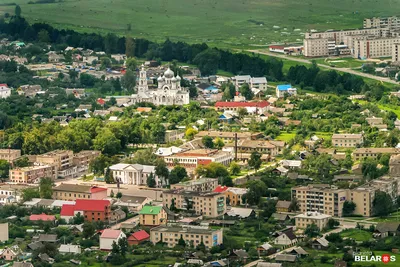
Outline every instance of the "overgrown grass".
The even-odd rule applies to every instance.
[[[288,142],[294,138],[296,134],[293,130],[292,132],[281,132],[276,138],[276,140]]]
[[[367,241],[371,239],[372,237],[372,233],[368,231],[356,229],[347,229],[340,232],[340,236],[344,238],[346,238],[345,237],[354,239],[357,241]]]

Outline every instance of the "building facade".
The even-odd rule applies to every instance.
[[[157,175],[155,173],[155,166],[135,164],[127,164],[119,163],[121,164],[116,164],[109,167],[113,177],[115,181],[118,181],[123,184],[136,185],[146,185],[148,176],[151,174],[154,176],[156,182],[156,186],[160,186],[161,182]]]
[[[17,149],[0,149],[0,160],[5,160],[10,163],[14,162],[13,161],[21,156],[21,150]]]
[[[193,191],[202,192],[213,191],[218,185],[218,179],[214,178],[200,178],[200,179],[177,183],[170,186],[171,189],[181,189],[187,191]]]
[[[400,60],[399,50],[400,48],[400,43],[395,43],[394,45],[393,43],[392,50],[392,62],[399,62]]]
[[[157,226],[168,223],[167,222],[167,214],[163,207],[159,206],[151,206],[145,205],[139,212],[139,216],[140,224],[143,226]]]
[[[207,165],[213,162],[220,163],[226,166],[228,166],[233,159],[233,155],[229,152],[221,151],[217,149],[194,149],[196,150],[191,150],[179,153],[164,157],[164,160],[168,166],[172,167],[178,164],[186,168],[193,169],[200,165]]]
[[[54,176],[60,178],[70,178],[77,177],[78,171],[77,173],[77,168],[73,163],[73,151],[69,150],[57,150],[36,156],[36,162],[41,164],[45,164],[54,167]]]
[[[195,136],[195,138],[202,138],[205,136],[209,136],[214,139],[219,138],[225,141],[226,142],[231,142],[235,140],[237,137],[237,140],[254,140],[258,139],[262,137],[262,133],[241,132],[230,132],[210,131],[199,131]]]
[[[226,198],[223,193],[213,192],[199,192],[179,190],[169,190],[163,192],[163,205],[169,208],[173,205],[178,209],[187,210],[187,209],[194,210],[196,214],[214,218],[222,215],[226,213]]]
[[[332,216],[316,212],[305,212],[307,213],[300,214],[295,216],[295,224],[297,228],[303,228],[303,229],[312,224],[314,224],[321,230],[325,228],[328,222],[328,221]]]
[[[77,199],[73,208],[69,206],[69,209],[73,209],[75,217],[78,213],[85,218],[83,220],[91,222],[98,221],[109,222],[111,218],[111,203],[107,200],[84,199]]]
[[[22,184],[35,183],[39,183],[40,179],[43,178],[48,178],[55,179],[54,172],[54,167],[46,165],[40,165],[38,166],[33,166],[29,167],[17,168],[9,170],[9,180],[14,183]]]
[[[161,242],[167,243],[168,247],[172,247],[176,246],[181,238],[185,241],[186,244],[195,247],[202,243],[204,244],[207,249],[223,244],[223,230],[221,229],[215,230],[202,227],[193,228],[189,227],[167,226],[160,226],[150,229],[150,241],[154,244]]]
[[[362,134],[333,134],[332,137],[332,146],[337,147],[354,147],[362,145],[363,141],[363,137]]]
[[[383,154],[387,154],[394,155],[400,154],[400,149],[396,148],[358,148],[354,150],[352,154],[353,160],[359,161],[365,158],[371,158],[375,159],[379,156]]]
[[[10,96],[11,96],[11,89],[6,85],[8,84],[0,84],[0,98],[6,98]]]
[[[53,199],[60,200],[67,200],[67,201],[79,199],[97,199],[99,200],[107,198],[107,188],[105,188],[94,186],[74,184],[66,184],[62,183],[56,187],[53,187]]]

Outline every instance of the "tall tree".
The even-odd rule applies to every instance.
[[[245,83],[239,88],[239,90],[240,94],[246,98],[246,100],[250,100],[253,99],[254,95],[250,88],[249,84]]]
[[[176,165],[173,170],[170,172],[169,176],[169,180],[170,184],[174,184],[178,183],[184,179],[184,178],[188,177],[187,172],[185,168],[179,165]]]
[[[129,57],[126,61],[126,68],[133,71],[136,71],[138,64],[137,60],[133,57]]]
[[[153,173],[152,172],[148,175],[147,180],[147,186],[151,188],[157,187],[156,186],[156,181]]]
[[[52,188],[53,184],[53,180],[50,178],[41,178],[39,183],[39,187],[40,197],[46,199],[51,199],[52,197],[53,192]]]
[[[0,160],[0,177],[1,179],[5,179],[9,177],[9,173],[10,165],[8,162],[9,161],[4,160]]]
[[[248,162],[248,165],[253,168],[257,171],[260,167],[262,163],[261,156],[261,154],[257,152],[252,152],[250,158]]]
[[[354,202],[350,201],[348,201],[346,200],[343,204],[343,208],[342,210],[343,216],[351,216],[353,213],[356,207],[356,204]]]
[[[317,237],[319,235],[320,231],[320,230],[317,225],[313,223],[313,224],[308,225],[305,230],[304,232],[306,236],[307,235],[310,238]]]
[[[214,148],[214,145],[212,137],[208,136],[204,136],[202,139],[202,144],[207,148]]]
[[[265,183],[259,180],[253,180],[255,181],[250,181],[248,184],[248,192],[245,194],[247,202],[248,203],[251,205],[255,205],[259,203],[261,198],[265,193],[267,189]]]
[[[161,159],[157,161],[155,169],[155,173],[161,181],[167,181],[169,176],[169,171],[165,162],[163,162],[165,161]]]
[[[22,11],[21,7],[18,5],[16,5],[15,10],[15,16],[17,17],[21,17]]]
[[[132,92],[136,85],[136,76],[135,72],[129,69],[127,69],[124,75],[121,79],[121,84],[128,92]]]
[[[132,37],[126,37],[125,46],[125,51],[126,57],[134,57],[135,55],[135,50],[136,46],[135,41]]]
[[[393,201],[390,195],[385,192],[380,191],[376,191],[374,199],[372,203],[372,209],[374,216],[385,217],[389,215],[393,210]]]
[[[38,38],[37,36],[39,42],[48,43],[49,43],[50,39],[49,32],[47,30],[43,29],[39,31],[38,36]]]

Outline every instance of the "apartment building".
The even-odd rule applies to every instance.
[[[74,157],[73,151],[69,150],[56,150],[41,155],[37,155],[35,161],[40,164],[52,166],[54,167],[54,176],[61,178],[68,178],[77,177],[77,169],[75,165],[74,167],[73,160],[73,155]]]
[[[254,152],[258,152],[262,154],[268,154],[272,157],[274,157],[279,154],[281,154],[285,146],[285,142],[281,141],[276,141],[256,140],[242,140],[238,141],[237,146],[238,152],[250,153]],[[231,143],[226,145],[226,147],[235,147],[235,143]]]
[[[53,199],[60,200],[65,200],[69,201],[79,199],[97,199],[101,200],[107,197],[107,188],[105,188],[94,186],[87,185],[71,184],[66,184],[62,183],[56,187],[53,187]]]
[[[363,22],[363,27],[366,28],[388,28],[386,27],[393,28],[400,28],[400,18],[399,18],[396,16],[392,16],[390,17],[379,17],[365,18]]]
[[[119,181],[120,183],[134,185],[147,185],[147,179],[152,173],[156,182],[156,186],[160,185],[160,180],[155,173],[155,166],[136,164],[128,164],[121,163],[110,166],[109,168],[115,181]]]
[[[22,184],[33,183],[39,183],[40,179],[48,177],[49,178],[55,179],[54,171],[54,167],[53,166],[45,165],[36,165],[38,166],[34,166],[19,168],[17,168],[9,170],[9,180],[14,183]]]
[[[232,79],[234,83],[236,88],[240,88],[244,83],[245,85],[245,83],[250,85],[251,76],[249,75],[241,75],[237,76],[234,76]]]
[[[400,154],[395,154],[390,157],[389,166],[389,175],[394,177],[399,176],[400,176]]]
[[[325,228],[329,220],[329,219],[333,216],[324,214],[317,212],[307,212],[295,216],[294,215],[296,228],[301,228],[305,229],[308,225],[314,224],[321,230]]]
[[[330,40],[329,38],[307,38],[303,40],[304,50],[304,56],[309,57],[319,57],[328,56],[329,54],[328,44]]]
[[[202,192],[213,191],[218,185],[218,179],[212,178],[199,178],[201,179],[192,180],[171,185],[170,189],[179,189],[187,191],[193,191]]]
[[[248,189],[244,188],[239,188],[223,186],[219,186],[212,191],[214,192],[223,193],[225,196],[227,200],[227,204],[231,206],[245,205],[244,204],[244,196],[248,191]]]
[[[335,147],[355,147],[359,145],[362,145],[363,141],[363,137],[362,134],[333,134],[332,137],[332,145]]]
[[[78,168],[78,172],[81,173],[85,173],[88,171],[90,163],[99,156],[101,155],[101,152],[100,151],[92,150],[84,150],[73,155],[73,165],[77,166]]]
[[[158,226],[162,224],[166,224],[167,222],[167,214],[163,207],[159,206],[151,206],[145,205],[139,212],[139,220],[141,225],[144,226]]]
[[[355,43],[353,55],[354,58],[359,58],[364,59],[368,58],[393,57],[393,46],[398,43],[400,43],[400,37],[383,38],[379,38],[375,37],[376,38],[370,38],[363,40],[357,40]]]
[[[164,143],[166,143],[175,142],[175,141],[184,139],[185,135],[185,132],[182,130],[166,130],[165,133]]]
[[[353,160],[357,160],[355,161],[361,160],[366,157],[375,159],[379,156],[383,154],[387,154],[394,155],[400,154],[400,149],[396,148],[358,148],[354,150],[352,154]]]
[[[266,91],[267,89],[267,79],[264,77],[253,77],[255,78],[251,78],[250,83],[250,88],[258,89],[262,91]]]
[[[17,149],[0,149],[0,160],[5,160],[10,163],[14,162],[13,161],[21,156],[21,150]]]
[[[290,84],[287,84],[283,85],[277,85],[276,90],[276,95],[278,98],[282,98],[286,96],[285,95],[291,96],[293,95],[297,95],[297,89],[295,88]]]
[[[200,165],[207,165],[213,162],[220,163],[226,166],[228,166],[233,159],[233,155],[229,152],[221,151],[217,149],[194,149],[196,150],[191,150],[179,153],[164,157],[164,160],[168,166],[172,167],[178,164],[187,168],[194,169]]]
[[[158,242],[162,242],[167,243],[168,247],[172,247],[176,246],[181,238],[184,240],[187,245],[195,247],[203,243],[207,249],[223,244],[223,229],[214,229],[203,227],[197,226],[190,226],[186,227],[180,226],[158,226],[150,230],[150,240],[153,244],[157,244]]]
[[[256,140],[262,137],[264,135],[261,133],[241,132],[230,132],[210,131],[199,131],[195,136],[195,138],[201,138],[205,136],[209,136],[213,138],[213,139],[218,138],[220,138],[226,142],[230,142],[235,140],[236,138],[239,140]]]
[[[399,62],[400,60],[399,51],[400,47],[400,43],[394,43],[392,47],[392,62]]]
[[[175,205],[175,208],[185,210],[190,209],[195,211],[199,215],[203,215],[207,217],[216,217],[221,216],[226,213],[226,198],[223,193],[213,192],[199,192],[179,190],[169,190],[163,192],[163,205],[167,207],[171,207],[172,203]]]

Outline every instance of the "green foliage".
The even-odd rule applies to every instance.
[[[390,195],[385,192],[380,191],[376,191],[374,199],[372,203],[372,212],[374,216],[385,217],[389,215],[393,210],[394,209],[393,205],[393,201]]]
[[[109,184],[111,183],[115,183],[115,181],[112,173],[109,167],[106,170],[104,177],[105,182]]]
[[[119,191],[116,195],[116,198],[120,199],[122,197],[122,193],[120,192]]]
[[[229,173],[227,169],[223,164],[215,162],[213,162],[209,164],[204,166],[205,165],[199,165],[196,169],[196,171],[197,175],[206,177],[211,178],[218,178],[225,177],[229,176]]]
[[[18,5],[16,5],[15,8],[15,16],[17,17],[21,17],[21,15],[22,11],[20,6]]]
[[[218,50],[210,48],[206,50],[197,54],[193,61],[199,68],[200,71],[203,76],[207,76],[216,74],[218,69],[218,63],[221,58],[220,52]]]
[[[24,156],[20,157],[15,160],[14,161],[14,167],[19,168],[26,167],[30,165],[28,157]]]
[[[51,199],[52,197],[53,191],[52,186],[53,188],[53,180],[50,178],[41,178],[39,183],[39,187],[40,197],[46,199]]]
[[[253,205],[257,205],[260,201],[261,197],[266,193],[267,189],[266,185],[261,181],[259,180],[256,180],[248,182],[247,187],[248,187],[248,191],[245,195],[246,199],[248,204]]]
[[[239,165],[240,164],[238,164],[234,161],[233,160],[230,164],[229,170],[231,175],[239,175],[241,171],[241,169]]]
[[[220,138],[216,138],[213,143],[215,144],[213,145],[216,149],[220,149],[219,150],[223,148],[225,144],[223,140]]]
[[[319,235],[320,231],[317,225],[313,224],[311,224],[307,226],[304,232],[304,234],[308,236],[310,238],[317,237]]]
[[[174,184],[178,183],[188,176],[187,172],[185,168],[179,165],[176,165],[173,170],[170,172],[169,177],[169,182],[170,184]]]
[[[125,43],[125,54],[128,58],[130,57],[134,57],[135,53],[135,42],[133,38],[131,37],[127,37]]]
[[[133,90],[136,84],[136,76],[135,72],[129,69],[127,69],[124,75],[121,79],[121,83],[124,88],[129,92],[133,92]]]
[[[353,213],[356,207],[356,204],[353,202],[352,201],[348,201],[346,200],[343,204],[343,211],[342,209],[343,216],[351,216]]]
[[[0,178],[3,179],[4,179],[8,178],[9,174],[10,164],[9,165],[8,161],[4,160],[0,160]]]
[[[27,188],[22,190],[22,197],[23,201],[29,201],[33,199],[34,198],[40,198],[40,194],[38,189],[36,188]]]
[[[214,148],[214,145],[212,137],[208,136],[203,136],[202,140],[202,144],[207,148]]]
[[[261,156],[263,156],[259,153],[255,151],[256,152],[252,152],[250,158],[248,162],[248,165],[253,168],[257,171],[260,167],[262,163]]]
[[[156,181],[153,173],[151,172],[148,176],[146,182],[148,187],[153,188],[157,187],[156,186]]]
[[[136,71],[138,64],[137,60],[135,58],[131,57],[129,57],[126,61],[126,65],[127,69],[128,69],[134,72]]]
[[[93,236],[95,232],[95,227],[93,223],[86,221],[83,224],[82,229],[83,227],[83,237],[85,238],[89,238]]]
[[[240,94],[246,98],[246,100],[252,100],[254,96],[253,92],[252,92],[250,87],[249,84],[245,83],[239,88],[239,90]]]

